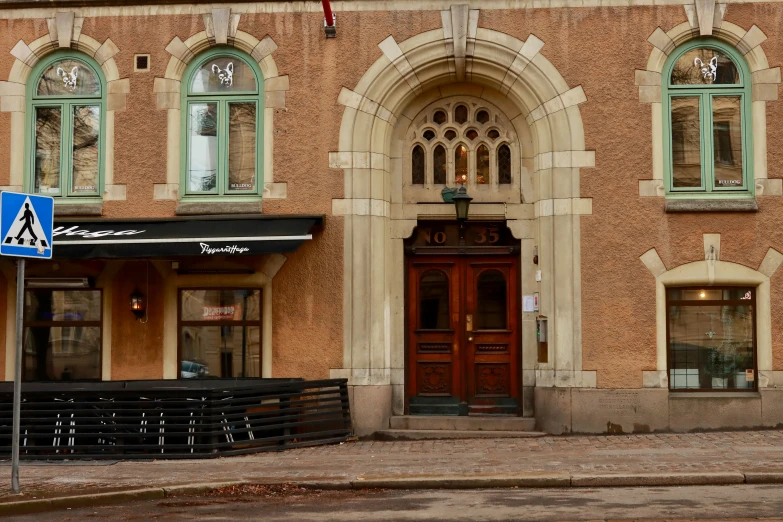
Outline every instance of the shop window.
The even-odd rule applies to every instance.
[[[37,289],[25,291],[23,345],[24,349],[23,372],[25,381],[101,380],[102,295],[100,290],[57,290]]]
[[[184,379],[216,377],[230,378],[237,377],[261,377],[261,289],[182,289],[180,293],[180,305],[179,309],[180,377]]]
[[[186,88],[183,101],[183,121],[186,139],[183,166],[184,198],[219,196],[260,196],[259,183],[262,165],[263,113],[263,81],[260,71],[252,60],[237,51],[214,50],[193,61],[184,74]]]
[[[742,57],[737,55],[735,50],[715,40],[705,40],[690,43],[671,55],[664,70],[666,79],[663,100],[665,134],[668,139],[665,149],[666,183],[668,196],[737,197],[750,195],[753,190],[749,133],[751,128],[751,104],[749,73]]]
[[[755,390],[756,384],[755,289],[745,287],[667,288],[667,322],[669,385],[671,390],[716,390],[720,391]]]
[[[32,80],[29,84],[28,136],[29,140],[26,183],[26,191],[65,199],[70,198],[82,201],[89,198],[100,200],[102,192],[105,114],[105,83],[101,69],[93,59],[77,53],[57,53],[38,63],[31,72]]]

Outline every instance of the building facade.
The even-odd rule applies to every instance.
[[[783,57],[782,4],[700,0],[519,2],[504,0],[422,2],[362,0],[335,2],[336,38],[326,38],[320,3],[282,1],[225,3],[54,1],[1,0],[0,30],[0,184],[2,189],[55,197],[54,260],[29,263],[25,294],[24,380],[117,380],[228,377],[348,378],[355,431],[362,435],[387,427],[393,415],[514,415],[532,417],[547,432],[634,432],[774,426],[783,425],[783,289],[777,269],[783,259],[783,235],[775,223],[783,217],[783,112],[778,95]],[[0,259],[0,340],[4,378],[14,377],[15,263]],[[457,222],[452,199],[461,185],[472,199],[467,222]]]

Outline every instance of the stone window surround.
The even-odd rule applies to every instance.
[[[216,47],[202,52],[192,60],[184,74],[184,79],[187,83],[184,87],[181,100],[182,114],[181,132],[183,137],[180,147],[182,151],[182,169],[180,183],[184,188],[180,194],[180,205],[195,203],[204,208],[204,203],[231,199],[231,203],[257,203],[261,195],[260,185],[259,181],[263,179],[263,143],[259,142],[263,134],[263,77],[254,60],[249,56],[230,47]],[[231,193],[229,185],[230,172],[227,166],[232,142],[228,136],[218,134],[215,145],[218,158],[223,158],[223,162],[217,161],[216,165],[215,193],[199,193],[195,191],[189,192],[190,175],[189,173],[190,155],[192,151],[189,132],[192,117],[188,113],[192,105],[216,104],[217,112],[217,124],[219,130],[225,124],[226,133],[230,133],[229,106],[238,103],[245,104],[250,103],[255,106],[254,129],[254,149],[253,190]],[[192,90],[192,83],[198,73],[210,63],[222,59],[229,59],[238,70],[241,64],[254,76],[254,91],[239,94],[242,90],[222,92],[218,91],[197,92]]]
[[[642,371],[644,388],[669,388],[667,359],[666,288],[677,286],[750,286],[756,288],[756,328],[758,383],[758,388],[783,387],[783,371],[773,371],[771,320],[771,278],[783,260],[783,254],[772,248],[768,250],[757,270],[732,262],[720,261],[720,234],[704,234],[704,261],[691,262],[669,269],[663,263],[655,248],[650,249],[639,258],[655,278],[656,292],[656,371]]]
[[[714,0],[701,1],[697,0],[696,4],[684,5],[687,20],[666,32],[659,27],[649,36],[648,41],[653,47],[645,70],[635,70],[635,83],[638,87],[640,103],[650,103],[652,114],[652,179],[639,179],[639,195],[643,197],[665,197],[663,154],[664,140],[663,131],[662,82],[662,72],[668,56],[683,43],[701,36],[712,36],[736,48],[737,52],[744,57],[746,63],[751,72],[753,171],[756,196],[783,196],[783,179],[768,179],[767,164],[766,113],[766,102],[778,99],[777,89],[781,81],[780,67],[770,68],[761,44],[766,40],[766,35],[755,25],[747,30],[725,20],[727,4],[716,4]],[[736,208],[717,208],[694,203],[693,209],[673,208],[672,211],[755,210],[756,206]]]
[[[468,169],[470,181],[466,187],[476,203],[484,201],[515,203],[521,203],[520,184],[520,177],[529,179],[530,175],[526,168],[520,176],[520,149],[519,140],[512,124],[499,108],[488,100],[489,94],[481,98],[466,96],[455,96],[439,99],[423,109],[413,120],[406,135],[407,147],[403,152],[404,177],[403,184],[403,200],[407,203],[442,202],[441,185],[435,186],[430,178],[432,170],[432,152],[439,143],[446,148],[447,173],[446,186],[451,187],[458,186],[452,175],[455,149],[460,143],[466,145],[469,151]],[[512,159],[512,183],[501,185],[497,182],[497,149],[503,144],[510,146]],[[476,152],[480,144],[486,145],[490,153],[490,171],[493,182],[482,185],[475,184]],[[425,185],[412,185],[412,152],[415,145],[421,145],[425,152]],[[473,128],[486,131],[493,128],[501,134],[494,141],[480,134],[473,142],[464,136],[464,131]],[[453,111],[457,105],[467,105],[469,114],[468,121],[464,124],[453,123]],[[449,115],[447,122],[440,125],[432,123],[432,115],[438,110],[443,110]],[[488,110],[491,120],[487,124],[480,124],[474,121],[474,115],[481,110]],[[422,137],[422,133],[429,129],[435,130],[436,136],[431,142]],[[442,137],[446,130],[455,130],[458,136],[450,141]],[[427,123],[420,123],[427,116]]]
[[[192,35],[183,42],[179,37],[174,37],[166,48],[170,56],[164,77],[153,80],[157,109],[167,109],[167,156],[166,183],[154,183],[154,199],[179,201],[180,167],[182,142],[181,131],[181,83],[188,64],[202,52],[215,46],[232,46],[246,54],[258,64],[264,79],[264,128],[261,137],[263,141],[263,166],[260,180],[263,190],[258,202],[232,202],[228,196],[225,202],[180,201],[177,208],[177,214],[210,214],[235,213],[239,203],[242,212],[261,212],[261,199],[284,199],[287,194],[287,183],[273,183],[273,169],[274,119],[276,114],[285,111],[285,96],[289,86],[289,76],[281,76],[272,55],[278,46],[268,35],[260,41],[252,35],[238,29],[241,13],[232,13],[231,8],[219,8],[203,14],[204,30]]]
[[[42,58],[31,70],[31,77],[27,87],[27,108],[29,112],[25,132],[29,136],[35,136],[37,108],[55,105],[62,105],[59,147],[67,151],[71,142],[75,137],[75,131],[65,123],[74,115],[65,113],[79,106],[97,106],[99,112],[98,142],[99,160],[105,156],[106,98],[106,83],[100,68],[83,53],[59,50]],[[46,71],[55,64],[65,60],[73,60],[81,64],[79,74],[83,74],[87,71],[97,79],[100,91],[98,95],[92,94],[84,94],[72,97],[67,95],[57,94],[38,95],[37,90]],[[95,181],[96,189],[93,194],[86,195],[70,194],[75,179],[69,169],[62,164],[59,165],[59,184],[60,194],[54,196],[55,202],[64,199],[69,211],[75,208],[83,208],[100,207],[102,200],[102,188],[104,181],[103,163],[99,161],[98,168],[98,177]],[[25,157],[24,192],[33,193],[35,188],[36,138],[32,137],[26,145]],[[73,170],[73,152],[69,162]]]
[[[15,58],[7,81],[0,82],[0,112],[11,112],[10,167],[11,177],[9,186],[1,186],[0,190],[23,191],[24,186],[25,158],[26,98],[27,86],[32,68],[44,57],[59,49],[72,49],[93,58],[100,66],[106,80],[106,106],[103,178],[104,187],[103,200],[126,200],[126,185],[114,183],[114,113],[125,109],[130,85],[129,79],[120,79],[114,56],[120,51],[108,37],[102,44],[81,31],[85,18],[77,18],[73,12],[57,12],[53,18],[47,19],[48,33],[28,44],[21,39],[9,53]],[[88,204],[63,198],[56,200],[55,215],[101,215],[103,204]]]
[[[732,46],[727,46],[722,41],[711,38],[707,40],[698,39],[690,40],[679,46],[671,53],[664,68],[665,73],[662,77],[662,89],[664,160],[664,186],[669,186],[668,196],[674,200],[679,198],[724,200],[753,197],[754,192],[752,154],[752,123],[751,96],[750,88],[751,76],[743,57],[737,54]],[[672,125],[672,100],[679,97],[698,97],[700,109],[705,98],[710,109],[699,111],[698,125],[699,135],[705,142],[712,143],[714,139],[712,130],[707,127],[707,121],[715,118],[716,100],[722,99],[717,95],[736,97],[740,98],[740,152],[742,177],[744,189],[740,191],[721,191],[714,186],[717,166],[710,161],[700,165],[704,184],[700,189],[683,188],[678,190],[673,187],[673,166],[665,164],[672,161],[675,146],[671,139]],[[718,52],[733,64],[740,78],[739,83],[731,85],[672,85],[670,79],[676,66],[685,54],[700,49],[707,49]],[[707,175],[712,170],[712,176]]]
[[[441,12],[443,27],[422,33],[399,43],[391,36],[379,43],[381,55],[352,89],[343,88],[337,100],[344,107],[338,150],[329,154],[329,167],[344,170],[345,199],[333,200],[333,215],[345,216],[345,266],[344,295],[344,352],[342,368],[332,369],[332,376],[348,378],[359,411],[365,397],[383,397],[384,405],[372,404],[372,417],[402,412],[404,390],[404,284],[403,239],[410,235],[419,219],[454,216],[448,205],[407,203],[402,199],[405,134],[413,118],[433,101],[455,95],[468,95],[490,100],[510,119],[522,143],[523,164],[531,174],[520,181],[523,204],[472,204],[471,217],[508,218],[507,224],[522,243],[522,284],[526,292],[541,291],[541,314],[549,317],[551,338],[549,364],[539,366],[535,360],[535,313],[522,313],[523,361],[523,397],[531,401],[533,386],[596,387],[596,372],[582,370],[579,232],[581,216],[592,213],[591,199],[579,198],[579,169],[595,166],[595,153],[584,149],[584,130],[578,105],[588,100],[581,86],[569,87],[554,65],[540,53],[544,43],[531,33],[525,42],[505,33],[478,27],[479,13],[463,4]],[[537,283],[532,266],[533,250],[537,245],[543,280]],[[383,394],[378,387],[391,386],[391,398]],[[523,406],[526,416],[533,413],[532,401]],[[556,265],[559,278],[552,277]]]

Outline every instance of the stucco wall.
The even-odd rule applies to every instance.
[[[148,266],[142,261],[130,261],[125,263],[115,277],[112,285],[111,370],[111,380],[156,379],[163,379],[163,279],[153,265]],[[146,295],[148,315],[146,323],[138,321],[130,310],[130,295],[137,290]],[[176,324],[168,326],[176,329]],[[146,282],[149,273],[149,283]]]
[[[655,370],[655,282],[638,256],[654,246],[668,268],[703,258],[702,233],[722,233],[721,259],[756,268],[770,246],[783,251],[783,231],[777,224],[783,208],[781,198],[760,197],[760,213],[726,214],[664,214],[662,198],[639,198],[638,180],[651,178],[651,106],[639,103],[633,70],[645,68],[651,47],[646,38],[659,26],[666,30],[685,21],[683,6],[611,8],[480,10],[479,25],[525,40],[532,32],[545,43],[543,53],[571,86],[581,85],[589,101],[581,106],[587,150],[596,150],[596,169],[582,170],[581,197],[592,198],[593,215],[581,217],[583,370],[596,370],[598,388],[641,388],[643,370]],[[332,200],[344,197],[342,170],[328,168],[328,152],[337,150],[343,107],[336,103],[341,87],[353,87],[381,53],[376,45],[391,33],[397,42],[441,26],[441,12],[435,11],[349,11],[339,14],[338,39],[324,39],[321,13],[243,14],[238,28],[260,39],[269,34],[278,47],[273,56],[281,75],[290,76],[285,108],[276,109],[274,124],[274,182],[287,184],[287,198],[264,201],[265,213],[326,213],[325,230],[287,259],[273,282],[273,376],[327,377],[329,368],[341,367],[343,349],[343,218],[331,216]],[[157,109],[152,79],[163,76],[170,57],[165,48],[175,35],[184,40],[204,28],[202,15],[87,17],[81,31],[101,42],[109,37],[121,51],[115,56],[120,78],[131,78],[126,109],[115,114],[114,183],[127,185],[127,200],[104,203],[104,217],[173,216],[176,201],[153,201],[153,183],[166,183],[166,111]],[[112,378],[158,377],[160,363],[151,349],[139,358],[133,354],[141,334],[153,348],[162,335],[152,318],[142,326],[124,311],[133,275],[132,270],[115,283]],[[730,5],[724,18],[747,29],[756,23],[769,38],[763,45],[772,67],[778,66],[783,55],[783,39],[778,31],[783,11],[779,4]],[[44,19],[0,21],[0,79],[6,79],[14,60],[8,52],[20,38],[28,42],[48,32]],[[767,104],[769,176],[779,178],[783,152],[783,109],[778,101]],[[772,284],[773,361],[776,369],[783,370],[783,308],[778,274]],[[134,74],[131,60],[136,53],[150,53],[152,72]],[[9,149],[10,119],[8,113],[0,113],[0,151]],[[0,153],[0,184],[10,183],[8,154]]]

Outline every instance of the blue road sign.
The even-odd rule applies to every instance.
[[[0,255],[33,258],[52,259],[54,201],[52,197],[10,192],[5,191],[0,194]]]

